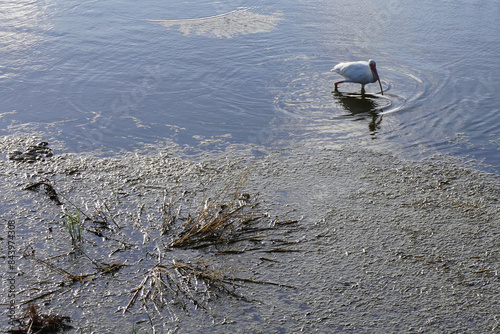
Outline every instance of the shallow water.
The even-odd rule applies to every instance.
[[[1,3],[0,44],[0,133],[4,135],[37,132],[48,140],[61,140],[73,152],[128,150],[169,137],[183,145],[238,143],[257,143],[272,146],[312,139],[325,146],[354,142],[393,151],[417,159],[437,151],[482,160],[497,172],[500,164],[500,136],[499,89],[500,28],[496,22],[500,12],[500,2],[449,1],[408,4],[387,0],[374,3],[343,1],[259,2],[239,1],[228,4],[210,1],[163,2],[99,1],[76,2],[60,1],[5,1]],[[341,84],[340,95],[331,93],[334,82],[341,78],[330,70],[339,61],[376,59],[385,93],[382,97],[374,84],[367,86],[367,96],[359,97],[359,84]]]
[[[6,270],[0,284],[0,326],[7,329],[7,305],[14,304],[17,316],[22,316],[24,307],[31,300],[42,308],[40,312],[72,317],[73,333],[238,333],[354,332],[358,333],[429,332],[488,332],[498,330],[499,292],[498,201],[500,190],[497,176],[466,168],[458,159],[437,156],[420,162],[402,160],[351,144],[340,149],[320,148],[309,141],[308,146],[282,150],[268,150],[262,145],[231,145],[225,152],[204,151],[195,159],[173,144],[163,147],[153,146],[148,154],[129,153],[118,159],[76,154],[58,154],[42,163],[0,161],[0,182],[3,198],[0,207],[0,262]],[[247,193],[256,215],[265,213],[238,241],[184,249],[171,246],[188,219],[212,208],[219,213],[233,205],[240,191]],[[207,284],[203,277],[178,279],[183,291],[164,275],[165,290],[153,274],[163,269],[178,278],[171,265],[182,262],[202,267],[209,278],[227,274],[227,285],[242,297],[238,298],[217,289],[217,284]],[[42,191],[22,190],[28,181],[45,179],[53,185],[65,207],[58,206]],[[72,244],[64,212],[83,220],[82,238]],[[4,152],[22,142],[1,141],[0,151]],[[112,264],[125,265],[111,273],[101,270]],[[243,170],[248,172],[242,188],[236,189]],[[89,275],[73,282],[67,275]],[[241,226],[235,221],[228,230],[237,232]],[[253,149],[264,152],[263,157],[253,158]],[[232,281],[230,277],[244,278],[250,281]],[[11,230],[15,231],[15,239],[7,238]],[[234,210],[238,216],[248,217],[241,211]],[[173,211],[175,220],[166,219]],[[13,241],[15,256],[10,254]]]

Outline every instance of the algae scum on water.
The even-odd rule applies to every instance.
[[[480,173],[450,158],[438,157],[418,163],[405,161],[365,149],[346,147],[340,149],[297,147],[272,152],[260,147],[229,146],[224,152],[203,152],[190,156],[171,143],[111,158],[62,153],[51,147],[51,154],[35,160],[0,160],[3,201],[2,220],[15,222],[15,285],[16,325],[8,329],[23,331],[36,322],[41,326],[51,318],[70,332],[201,333],[335,332],[349,329],[355,332],[434,331],[490,331],[499,329],[499,183],[496,175]],[[38,145],[34,139],[6,137],[0,147],[6,159],[8,153]],[[4,284],[1,304],[9,304],[7,288]],[[6,254],[5,232],[1,250]]]

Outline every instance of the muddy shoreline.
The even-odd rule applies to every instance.
[[[274,150],[256,146],[228,146],[226,150],[188,155],[174,143],[152,146],[110,159],[62,152],[55,147],[53,157],[30,163],[7,161],[8,152],[33,144],[34,139],[5,137],[1,145],[2,221],[16,221],[16,304],[18,314],[22,313],[23,302],[32,299],[45,310],[71,317],[73,332],[198,333],[222,333],[365,332],[487,332],[500,329],[500,224],[500,184],[498,175],[481,172],[451,157],[435,156],[420,162],[410,161],[353,145],[331,148],[305,144]],[[215,198],[230,180],[237,179],[244,169],[249,173],[241,191],[257,201],[266,237],[197,249],[172,249],[166,246],[183,226],[181,221],[167,233],[160,233],[164,216],[163,205],[171,199],[179,219],[195,214],[203,202]],[[187,303],[181,308],[174,299],[162,308],[145,298],[126,309],[135,290],[153,266],[176,262],[207,263],[207,268],[240,278],[277,284],[238,283],[235,290],[241,298],[217,292],[198,291],[200,306]],[[109,223],[106,227],[94,226],[88,219],[79,246],[85,254],[75,252],[64,224],[69,212],[76,217],[77,209],[90,217],[100,216]],[[64,205],[55,204],[44,191],[23,190],[29,182],[48,179]],[[26,249],[42,260],[75,275],[93,275],[71,284],[64,274],[26,256]],[[95,262],[124,265],[118,270],[107,273],[95,271]],[[9,304],[4,283],[1,304]],[[4,250],[6,224],[2,232]],[[100,229],[101,235],[87,232]],[[1,326],[6,326],[4,311]]]

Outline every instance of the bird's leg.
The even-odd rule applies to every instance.
[[[365,94],[365,90],[364,86],[366,85],[362,84],[361,87],[361,94],[364,95]]]
[[[338,81],[340,82],[336,82],[334,83],[335,91],[338,91],[338,86],[340,83],[344,83],[346,81]]]

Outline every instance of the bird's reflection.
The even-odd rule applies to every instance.
[[[369,128],[370,134],[374,136],[381,127],[382,115],[378,114],[383,110],[377,105],[376,101],[378,97],[371,94],[364,94],[342,93],[334,90],[333,95],[334,99],[350,114],[347,116],[355,117],[355,120],[359,120],[370,119]]]

